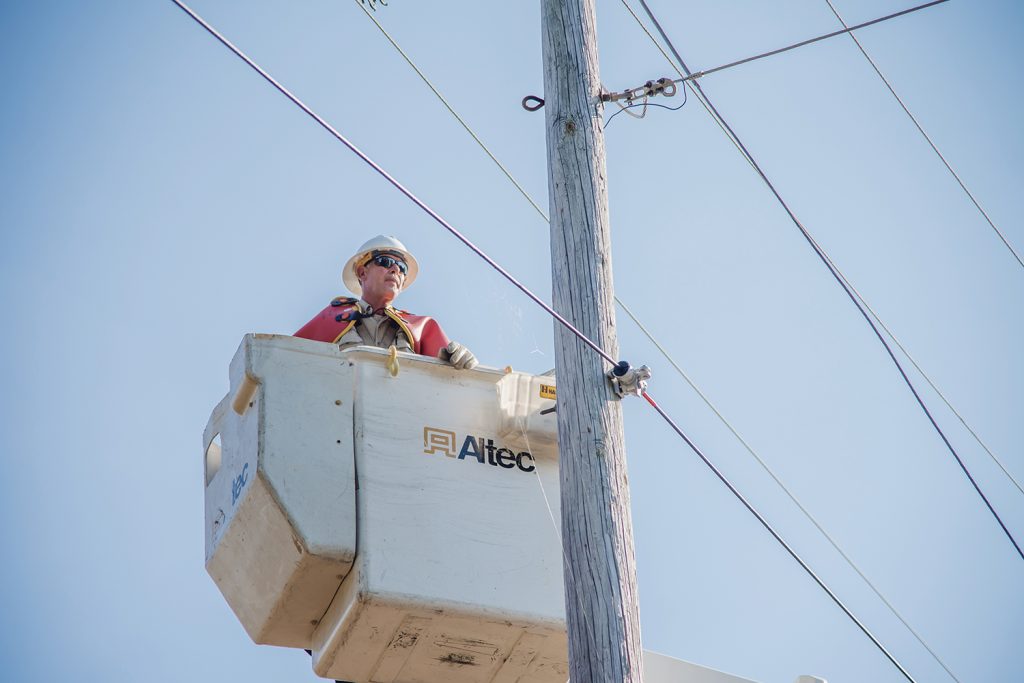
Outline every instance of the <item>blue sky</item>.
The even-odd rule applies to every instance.
[[[6,93],[0,116],[0,290],[9,331],[2,346],[0,509],[5,550],[0,650],[7,678],[22,681],[314,680],[305,653],[252,645],[203,569],[201,433],[209,412],[227,389],[227,364],[244,332],[292,332],[342,290],[339,269],[356,245],[380,231],[400,235],[425,268],[401,305],[435,317],[486,364],[542,372],[553,366],[551,322],[168,2],[56,2],[0,6],[0,69]],[[1014,680],[1024,675],[1024,566],[959,471],[862,320],[741,157],[693,99],[677,113],[654,109],[642,121],[619,115],[606,130],[616,291],[962,681]],[[703,85],[815,237],[1019,482],[1023,478],[1024,272],[966,198],[848,39],[839,38],[707,77]],[[834,683],[903,679],[644,404],[625,406],[644,646],[768,683],[812,672]],[[546,299],[550,294],[547,227],[394,52],[353,2],[203,2],[193,7],[407,185]],[[1013,2],[955,1],[860,32],[861,39],[1011,243],[1024,250],[1024,134],[1019,125],[1024,10]],[[394,1],[376,15],[543,207],[547,204],[543,116],[520,109],[521,97],[542,92],[539,3],[437,5]],[[919,680],[950,680],[799,513],[620,310],[618,324],[623,357],[654,369],[652,393]],[[707,68],[837,28],[824,0],[736,2],[651,3],[692,70]],[[616,91],[672,72],[617,0],[598,2],[602,81]],[[1015,535],[1024,539],[1024,498],[915,373],[924,398]],[[839,5],[853,24],[908,6],[864,0]]]

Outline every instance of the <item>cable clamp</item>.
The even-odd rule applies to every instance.
[[[647,383],[652,375],[651,370],[645,365],[633,369],[627,361],[620,361],[606,374],[612,385],[613,390],[620,399],[630,395],[640,396],[646,391]]]
[[[653,81],[647,81],[644,85],[614,93],[601,93],[600,98],[602,102],[614,102],[625,99],[627,103],[631,103],[638,99],[654,96],[660,94],[666,97],[671,97],[675,95],[677,91],[677,87],[675,83],[672,79],[663,77]]]

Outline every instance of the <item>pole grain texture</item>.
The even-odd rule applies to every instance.
[[[555,355],[558,383],[557,402],[560,460],[562,528],[570,673],[573,682],[642,682],[643,671],[633,538],[621,406],[607,382],[605,361],[562,326],[555,325]],[[613,288],[601,93],[593,0],[542,0],[542,40],[544,55],[544,92],[549,175],[553,301],[556,310],[613,357],[618,358]]]

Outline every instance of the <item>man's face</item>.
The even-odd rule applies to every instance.
[[[362,298],[373,306],[378,307],[389,303],[400,293],[405,281],[405,276],[402,272],[402,268],[405,264],[397,254],[382,254],[378,256],[389,257],[400,261],[401,265],[397,262],[387,267],[378,263],[378,257],[373,258],[366,264],[357,268],[357,275],[362,287]]]

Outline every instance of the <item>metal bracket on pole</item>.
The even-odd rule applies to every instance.
[[[671,97],[675,95],[677,91],[677,87],[675,83],[672,79],[663,77],[653,81],[647,81],[644,85],[634,88],[615,93],[601,93],[600,99],[605,102],[613,102],[621,100],[626,100],[629,104],[635,100],[660,94],[666,97]]]
[[[646,389],[648,380],[652,377],[651,370],[645,365],[633,369],[627,361],[621,361],[606,373],[617,396],[621,399],[628,395],[641,396]]]

